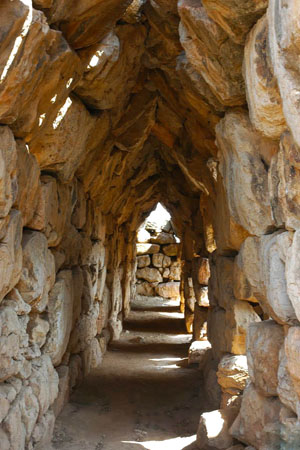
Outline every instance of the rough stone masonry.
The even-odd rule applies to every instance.
[[[51,437],[55,420],[71,392],[92,367],[99,365],[109,341],[118,337],[130,308],[136,261],[136,231],[159,200],[170,212],[182,245],[181,255],[183,292],[189,293],[191,279],[198,304],[204,291],[199,268],[203,259],[209,260],[211,275],[209,282],[208,335],[212,348],[203,373],[216,410],[201,417],[198,433],[200,449],[224,449],[291,450],[300,448],[300,195],[300,0],[80,0],[0,0],[0,442],[1,450],[44,449]],[[218,437],[210,432],[210,417],[222,424]]]

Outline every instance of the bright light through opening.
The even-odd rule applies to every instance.
[[[159,226],[160,228],[167,222],[171,219],[171,217],[167,210],[163,207],[161,203],[158,203],[156,209],[151,212],[146,221],[153,222]]]

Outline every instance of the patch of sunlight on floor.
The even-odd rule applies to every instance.
[[[128,443],[138,445],[145,449],[150,450],[182,450],[182,449],[196,441],[196,435],[192,435],[194,436],[185,437],[181,437],[159,441],[148,441],[144,442],[130,441],[122,441],[122,443]]]
[[[176,361],[174,362],[182,360],[182,358],[175,358],[169,357],[171,358],[150,358],[149,361],[153,361],[157,362],[162,361]]]
[[[156,314],[159,316],[175,319],[178,318],[178,319],[182,319],[184,315],[182,314],[184,313],[176,312],[157,312]]]

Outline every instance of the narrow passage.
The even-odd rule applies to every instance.
[[[105,356],[102,365],[91,373],[73,395],[57,420],[52,448],[62,450],[137,450],[141,449],[156,450],[194,450],[195,435],[200,415],[204,408],[204,398],[200,392],[201,382],[201,374],[196,366],[188,366],[186,358],[191,336],[185,333],[183,316],[179,311],[178,303],[170,300],[164,301],[154,298],[146,303],[140,300],[132,305],[132,309],[120,339],[111,346]]]

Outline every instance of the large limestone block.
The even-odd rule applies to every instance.
[[[151,237],[151,241],[152,243],[163,244],[171,244],[176,242],[174,235],[166,232],[161,231],[157,236],[153,237]]]
[[[163,279],[158,269],[154,268],[146,267],[145,268],[139,269],[136,272],[136,274],[137,278],[146,280],[147,281],[151,283],[157,282],[158,283],[162,282],[164,280]]]
[[[92,127],[96,125],[96,121],[89,113],[80,100],[73,96],[69,96],[62,107],[61,114],[57,117],[53,123],[46,124],[43,128],[43,133],[32,139],[29,146],[31,152],[35,155],[42,170],[50,172],[55,172],[65,184],[71,181],[84,156],[86,150],[88,137]]]
[[[175,256],[177,256],[179,251],[179,245],[177,244],[169,244],[162,247],[164,254],[170,257]]]
[[[10,443],[9,449],[13,449],[14,450],[26,448],[31,436],[37,420],[39,409],[39,405],[36,397],[33,392],[31,387],[27,386],[22,388],[14,402],[5,420],[4,420],[2,429],[6,432],[9,437]]]
[[[240,111],[234,111],[226,114],[225,118],[220,121],[216,128],[216,136],[219,149],[220,166],[219,166],[227,196],[230,213],[234,220],[244,228],[251,234],[256,235],[260,235],[264,234],[274,225],[271,214],[268,186],[268,173],[265,161],[270,161],[271,156],[277,151],[277,144],[263,137],[253,129],[249,119],[247,113]]]
[[[146,35],[146,29],[142,26],[124,25],[118,27],[114,32],[110,32],[100,43],[79,51],[79,55],[85,68],[82,79],[77,86],[75,92],[88,106],[98,109],[109,109],[117,106],[121,107],[135,84],[141,62],[143,47]]]
[[[55,265],[54,256],[48,248],[47,239],[44,234],[36,231],[25,230],[23,236],[22,242],[23,254],[23,265],[20,279],[16,287],[19,291],[23,299],[32,306],[33,309],[40,312],[44,311],[48,302],[48,294],[55,281]]]
[[[32,220],[28,225],[29,227],[39,231],[43,231],[47,238],[49,247],[55,247],[60,243],[65,230],[66,223],[71,214],[71,193],[68,185],[63,185],[53,177],[48,175],[43,175],[41,178],[41,185],[37,207],[36,211]]]
[[[27,330],[29,335],[29,340],[31,344],[36,344],[40,347],[42,347],[46,341],[46,337],[50,327],[49,322],[41,317],[38,313],[37,315],[31,315]]]
[[[152,259],[152,263],[154,267],[159,268],[163,267],[163,263],[164,255],[161,253],[156,253],[158,254],[153,254]]]
[[[50,358],[48,355],[44,355],[33,361],[32,373],[30,379],[30,385],[35,395],[38,400],[39,406],[39,419],[43,416],[49,408],[54,402],[58,394],[59,376],[54,368]]]
[[[0,380],[1,382],[18,373],[21,368],[23,362],[20,351],[21,343],[21,335],[22,333],[21,326],[16,313],[11,307],[1,307],[0,310]]]
[[[179,297],[180,293],[180,282],[171,281],[170,282],[162,283],[158,284],[155,289],[156,294],[164,298],[173,298],[177,299]]]
[[[225,338],[228,353],[229,352],[237,355],[246,354],[246,336],[248,331],[249,325],[253,322],[260,322],[261,320],[257,313],[256,313],[254,309],[248,302],[241,301],[235,300],[226,311],[225,318],[226,325],[225,334],[224,338]]]
[[[122,17],[132,0],[109,0],[104,2],[101,0],[90,0],[83,2],[75,3],[71,9],[68,0],[55,0],[50,2],[51,4],[47,6],[47,15],[51,23],[57,23],[69,42],[71,43],[72,47],[77,49],[90,46],[100,41],[111,29],[115,23]]]
[[[151,261],[151,259],[149,255],[142,255],[137,257],[137,267],[140,268],[146,267],[150,265]]]
[[[120,120],[117,124],[113,131],[113,135],[115,139],[115,146],[122,151],[135,152],[141,151],[155,123],[156,117],[155,118],[156,108],[156,96],[146,90],[143,90],[130,98],[130,102]],[[149,242],[153,242],[151,238]],[[164,234],[168,235],[169,234],[161,232]]]
[[[37,450],[41,450],[50,446],[53,435],[55,422],[55,416],[52,409],[49,409],[43,417],[39,420],[34,428],[32,435],[32,442],[34,446]]]
[[[229,408],[212,411],[201,414],[197,434],[197,448],[205,450],[216,449],[225,450],[234,443],[233,439],[229,432],[229,430],[238,413],[237,407],[230,407]]]
[[[20,212],[12,209],[9,215],[9,220],[6,233],[0,244],[0,302],[9,291],[17,284],[21,274],[22,264],[22,248],[21,244],[22,236],[22,218]]]
[[[223,356],[218,366],[218,373],[217,371],[218,382],[223,390],[231,394],[235,394],[240,391],[243,391],[249,378],[248,372],[247,357],[244,355],[234,355],[228,354]]]
[[[277,81],[273,74],[273,70],[268,52],[267,41],[267,19],[265,15],[257,23],[250,32],[245,46],[244,67],[244,75],[246,86],[246,91],[250,117],[253,126],[265,136],[274,139],[278,139],[286,127],[285,119],[283,115],[282,104],[278,88]]]
[[[81,315],[72,331],[69,343],[68,350],[72,353],[78,353],[85,350],[90,344],[93,339],[97,334],[98,330],[98,320],[100,311],[100,307],[99,302],[95,302],[91,307],[87,313]]]
[[[227,197],[223,183],[222,178],[218,176],[217,179],[217,196],[215,209],[218,213],[213,215],[213,226],[215,234],[215,238],[219,254],[232,254],[233,250],[238,252],[243,242],[250,234],[239,224],[235,221],[230,212],[229,207],[229,200]]]
[[[200,257],[199,258],[195,258],[195,264],[197,275],[197,277],[199,284],[204,285],[208,285],[209,280],[210,276],[210,267],[208,258],[204,258]]]
[[[137,255],[152,254],[158,253],[160,249],[160,246],[157,244],[146,244],[138,243],[137,246]]]
[[[251,287],[251,295],[258,299],[263,310],[276,321],[281,324],[289,323],[290,325],[298,321],[291,301],[287,292],[287,283],[285,273],[285,263],[288,249],[291,244],[291,237],[288,232],[282,233],[278,232],[271,235],[262,236],[261,238],[253,237],[247,238],[242,246],[239,254],[236,259],[236,264],[243,272]]]
[[[70,336],[72,324],[73,302],[73,293],[72,272],[69,270],[59,271],[56,282],[49,294],[48,313],[50,328],[45,346],[43,348],[45,352],[50,356],[54,366],[59,365],[66,350]]]
[[[299,148],[296,144],[290,132],[287,131],[281,135],[279,150],[277,154],[273,156],[269,173],[269,186],[272,211],[277,227],[284,227],[292,230],[300,228],[300,217],[299,182],[300,184]]]
[[[16,198],[17,192],[16,168],[17,162],[17,156],[16,145],[13,134],[9,128],[4,126],[0,126],[0,218],[7,216]]]
[[[279,419],[281,404],[277,397],[266,397],[261,394],[256,389],[253,384],[249,384],[244,391],[240,412],[230,430],[231,435],[243,443],[250,445],[257,449],[279,449],[280,441],[279,432],[280,428]]]
[[[211,349],[211,344],[207,341],[193,341],[189,348],[188,355],[188,363],[191,364],[197,363],[199,366],[200,371],[202,369],[207,358],[207,354]]]
[[[234,0],[203,0],[203,4],[209,16],[223,28],[233,41],[243,45],[248,32],[257,21],[258,18],[263,15],[268,5],[268,0],[257,0],[253,2],[252,0],[246,0],[242,2],[237,2]]]
[[[285,353],[287,361],[287,368],[291,378],[294,389],[299,400],[300,398],[300,377],[299,364],[300,358],[299,360],[300,348],[300,327],[290,327],[288,331],[287,335],[285,339]]]
[[[249,325],[247,336],[247,354],[249,373],[251,380],[262,394],[266,396],[276,396],[277,394],[278,380],[277,375],[279,363],[279,353],[284,341],[284,334],[283,327],[271,320],[267,320],[260,323],[253,323]]]
[[[220,256],[213,254],[210,259],[210,265],[211,275],[209,281],[208,292],[210,304],[213,306],[219,306],[225,309],[231,305],[235,300],[233,292],[233,281],[234,265],[234,261],[232,257],[226,257]]]
[[[185,51],[188,60],[195,70],[200,73],[211,90],[220,103],[227,106],[242,105],[245,101],[244,83],[242,73],[243,47],[233,42],[217,23],[207,15],[207,11],[203,6],[201,2],[194,2],[191,0],[180,0],[178,4],[178,10],[181,20],[179,28],[179,33],[180,41]]]
[[[148,296],[154,296],[155,294],[155,283],[149,283],[146,281],[139,283],[136,284],[136,293],[137,295]]]
[[[286,265],[286,272],[287,292],[292,304],[296,314],[298,321],[300,321],[300,307],[299,303],[300,289],[300,282],[299,278],[300,262],[299,258],[300,244],[300,230],[297,230],[294,234],[292,244],[287,252]]]
[[[270,51],[270,55],[275,76],[276,76],[282,101],[283,113],[287,124],[292,134],[296,144],[300,146],[300,133],[298,123],[300,108],[298,94],[300,89],[299,66],[297,62],[300,53],[299,34],[300,29],[299,20],[299,6],[298,1],[287,2],[284,0],[270,0],[267,14],[268,22],[268,40]]]
[[[18,193],[15,204],[16,208],[21,211],[22,214],[23,226],[25,226],[32,220],[38,200],[38,190],[39,186],[40,170],[35,156],[30,153],[23,141],[17,141],[17,171]]]
[[[299,410],[299,398],[296,393],[294,384],[290,373],[288,369],[288,362],[284,346],[283,346],[279,353],[278,379],[277,393],[281,402],[288,408],[292,411],[297,414]]]
[[[68,45],[61,33],[49,27],[42,12],[34,10],[31,2],[4,0],[1,4],[1,12],[0,35],[2,36],[0,50],[1,55],[0,62],[0,77],[1,81],[0,94],[0,119],[2,123],[11,124],[15,133],[21,137],[26,136],[34,130],[39,131],[48,120],[53,122],[69,93],[78,79],[80,70],[79,66],[80,60]]]
[[[169,274],[168,276],[170,280],[176,281],[180,281],[181,275],[181,262],[177,261],[177,262],[175,261],[170,265]],[[164,256],[164,260],[165,262],[166,255]]]

